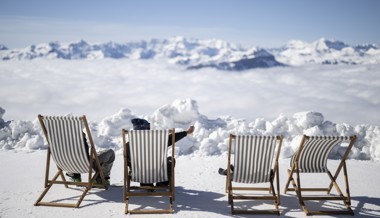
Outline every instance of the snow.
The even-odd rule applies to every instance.
[[[378,46],[374,45],[365,46],[367,45],[350,46],[338,40],[329,40],[322,38],[314,42],[309,43],[298,40],[289,41],[282,49],[272,49],[274,55],[279,62],[294,66],[304,65],[308,63],[312,64],[379,64],[379,57],[376,53]],[[372,51],[371,47],[375,48]]]
[[[94,218],[111,217],[171,217],[192,218],[196,217],[209,218],[217,218],[232,217],[230,212],[225,191],[225,177],[216,173],[219,167],[225,168],[227,164],[227,157],[223,155],[219,156],[199,157],[190,155],[177,157],[175,172],[176,184],[176,198],[174,202],[174,215],[124,215],[123,188],[123,154],[117,154],[114,166],[111,172],[111,187],[107,191],[92,189],[82,202],[81,207],[76,209],[51,207],[33,206],[38,197],[43,190],[46,159],[46,150],[29,153],[25,152],[6,151],[0,152],[0,172],[8,177],[1,179],[0,194],[0,217],[4,218],[23,217],[33,217],[44,218],[53,217],[57,218],[74,217],[90,217]],[[348,160],[347,164],[352,205],[356,217],[380,217],[380,189],[376,188],[380,179],[380,174],[376,173],[380,168],[379,162]],[[289,165],[289,159],[280,159],[280,167],[281,215],[278,217],[305,217],[304,213],[298,203],[296,195],[290,192],[285,195],[283,191],[286,180],[286,170]],[[133,198],[129,201],[131,209],[144,207],[162,209],[168,208],[168,198],[161,198],[145,199]],[[72,197],[79,197],[80,191],[73,189],[66,189],[59,186],[53,187],[45,198],[49,200],[64,199],[69,203],[73,202]],[[305,181],[304,185],[318,187],[329,184],[327,176],[319,176],[313,173],[310,180],[304,175]],[[339,209],[343,208],[342,202],[333,202],[322,204],[315,201],[309,204],[315,209],[323,208],[328,209],[334,208]],[[268,202],[264,203],[255,201],[251,202],[243,201],[237,206],[253,206],[257,209],[273,208]],[[338,160],[328,160],[329,169],[334,171],[338,164]],[[343,188],[342,178],[339,176],[339,185]],[[51,174],[55,173],[56,169],[54,165],[51,169]],[[337,216],[312,216],[327,218]],[[242,215],[241,217],[251,217]]]
[[[229,133],[266,135],[281,134],[285,137],[280,157],[281,191],[284,186],[289,159],[297,148],[302,134],[317,135],[357,135],[358,139],[349,156],[348,166],[353,208],[356,214],[365,217],[380,216],[380,190],[375,188],[380,178],[378,171],[380,167],[380,133],[379,98],[380,82],[379,65],[338,66],[316,66],[288,67],[252,70],[242,73],[217,71],[210,69],[187,71],[179,66],[168,64],[159,60],[82,60],[78,61],[54,60],[12,61],[0,62],[0,100],[0,169],[5,177],[0,183],[0,217],[58,217],[104,217],[123,216],[122,188],[123,178],[121,128],[132,129],[131,119],[138,117],[148,119],[154,129],[173,128],[179,131],[195,125],[194,133],[176,144],[176,182],[177,186],[174,217],[231,217],[224,190],[225,178],[217,174],[217,168],[226,166]],[[115,149],[117,156],[111,175],[113,186],[107,191],[93,190],[85,199],[80,209],[37,207],[32,206],[42,189],[47,146],[37,119],[37,114],[48,115],[87,115],[97,150]],[[283,195],[281,210],[282,217],[298,217],[304,215],[294,194]],[[329,162],[332,169],[336,168],[345,143],[332,150]],[[310,183],[319,184],[324,178],[317,177]],[[64,195],[66,190],[56,189],[56,196]],[[134,206],[145,205],[146,201],[131,202]],[[254,206],[265,207],[258,202]],[[159,207],[161,203],[152,205]]]
[[[325,121],[322,113],[312,111],[295,113],[292,117],[288,117],[281,115],[273,121],[266,121],[262,119],[257,119],[252,122],[248,122],[242,119],[237,119],[230,116],[221,117],[213,120],[202,114],[198,110],[198,106],[196,101],[191,99],[185,99],[181,100],[176,100],[170,104],[165,105],[159,108],[150,115],[141,116],[151,122],[151,129],[168,129],[174,127],[179,130],[185,130],[189,125],[194,125],[196,129],[192,138],[184,140],[178,143],[177,155],[194,155],[199,156],[222,155],[227,153],[228,137],[230,133],[239,134],[282,135],[285,137],[281,158],[288,158],[292,156],[296,149],[302,134],[313,135],[337,135],[342,136],[357,135],[358,139],[350,154],[349,158],[363,160],[380,160],[379,144],[380,134],[380,129],[378,126],[362,125],[351,126],[347,124],[337,124],[330,121]],[[46,144],[43,140],[43,135],[36,119],[33,121],[11,121],[6,123],[2,120],[2,127],[0,130],[0,146],[1,150],[33,150],[46,149]],[[98,149],[105,149],[112,148],[120,153],[123,148],[121,144],[121,129],[132,129],[131,120],[138,116],[128,109],[121,109],[118,113],[105,118],[98,123],[93,121],[90,122],[90,126],[93,133],[93,137]],[[330,157],[338,159],[341,155],[341,147],[338,147],[331,152]]]
[[[249,122],[228,116],[212,120],[201,114],[198,110],[198,106],[196,101],[190,99],[176,100],[172,103],[158,108],[153,114],[142,117],[148,120],[151,124],[152,129],[166,129],[174,127],[182,131],[189,126],[194,125],[196,129],[191,140],[187,139],[178,143],[177,154],[182,155],[195,155],[199,156],[220,155],[227,153],[228,135],[231,133],[237,134],[284,135],[285,139],[281,158],[287,158],[291,157],[296,149],[294,145],[298,145],[301,134],[314,135],[336,135],[345,136],[354,134],[358,136],[358,140],[351,152],[349,158],[362,160],[380,160],[379,144],[380,134],[380,128],[377,126],[363,125],[351,126],[347,124],[337,124],[330,121],[325,121],[323,115],[318,112],[300,112],[293,115],[293,117],[286,117],[282,115],[272,121],[266,121],[262,119],[257,119],[253,122]],[[42,140],[43,136],[39,126],[37,120],[32,121],[13,121],[5,123],[4,120],[0,132],[0,146],[1,150],[33,150],[46,149],[46,143]],[[93,133],[94,140],[99,149],[103,149],[112,148],[119,152],[123,149],[121,142],[121,136],[120,132],[122,128],[132,129],[131,120],[136,117],[129,109],[121,109],[118,113],[104,119],[99,123],[91,121],[90,126]],[[329,155],[333,158],[339,158],[341,155],[339,146]]]

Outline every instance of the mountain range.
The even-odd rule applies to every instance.
[[[329,40],[322,38],[314,42],[309,43],[298,40],[293,40],[281,47],[277,48],[263,48],[259,47],[243,48],[242,46],[215,39],[202,40],[198,39],[190,39],[182,37],[175,37],[167,39],[153,39],[149,41],[142,40],[137,42],[117,43],[111,42],[105,43],[91,44],[83,40],[67,43],[53,42],[29,46],[25,48],[17,49],[9,49],[4,45],[0,45],[0,60],[30,60],[39,58],[52,59],[65,59],[69,60],[84,59],[101,59],[105,58],[122,59],[161,59],[170,63],[183,65],[188,69],[198,69],[207,67],[211,67],[220,70],[229,70],[238,71],[255,68],[265,68],[283,66],[298,66],[308,64],[380,64],[380,47],[375,44],[365,44],[353,46],[337,40]]]

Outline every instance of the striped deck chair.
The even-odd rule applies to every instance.
[[[231,214],[280,214],[279,209],[280,200],[279,189],[279,173],[278,160],[281,148],[283,136],[262,136],[240,135],[235,135],[231,134],[229,140],[228,161],[227,168],[226,191],[228,194],[228,202],[231,206]],[[234,200],[274,200],[275,210],[249,210],[235,209],[234,204]],[[261,183],[268,183],[270,187],[256,187]],[[232,149],[234,149],[233,166],[231,163]],[[276,189],[274,186],[274,182],[276,179]],[[268,193],[263,192],[261,191],[267,191]]]
[[[73,207],[78,208],[88,191],[93,187],[97,187],[107,189],[106,181],[105,181],[95,149],[87,121],[85,116],[78,117],[66,116],[45,116],[37,115],[48,144],[47,155],[44,190],[35,203],[35,206],[46,206],[69,207]],[[52,202],[42,202],[42,200],[54,184],[62,184],[68,189],[68,185],[83,186],[83,191],[79,199],[75,204],[67,203],[60,203],[56,201]],[[88,173],[88,182],[76,182],[66,181],[63,173],[64,171],[70,173]],[[59,170],[57,172],[52,179],[49,179],[50,163],[51,157]],[[102,180],[102,184],[92,184],[92,179],[98,174],[93,172],[93,167],[95,165]],[[85,149],[87,149],[84,143],[83,129],[87,130],[85,131],[90,143],[90,153]],[[62,180],[59,181],[59,176]]]
[[[290,164],[290,168],[288,171],[289,176],[284,191],[285,195],[289,191],[295,191],[298,197],[301,206],[306,214],[306,215],[325,214],[347,214],[352,215],[354,214],[350,206],[351,204],[346,163],[345,161],[348,156],[350,151],[356,140],[356,136],[347,137],[331,136],[308,136],[304,135],[302,139],[299,147],[292,159]],[[312,173],[326,173],[328,176],[330,184],[327,188],[305,188],[301,183],[300,175],[302,172],[304,176],[308,175],[312,177]],[[350,142],[338,166],[334,175],[327,169],[327,159],[330,152],[335,145],[342,143],[343,142]],[[322,200],[343,201],[344,204],[347,210],[311,210],[306,207],[305,201],[309,201],[312,200]],[[344,181],[346,189],[346,195],[343,194],[337,182],[337,179],[343,167]],[[304,192],[326,192],[326,195],[305,195]],[[332,187],[334,187],[338,195],[331,195]],[[290,183],[292,183],[293,188],[289,188]],[[296,173],[296,178],[292,177]]]
[[[156,213],[173,213],[173,203],[175,195],[174,184],[174,164],[171,164],[171,177],[169,183],[169,187],[137,186],[132,186],[131,182],[143,183],[147,184],[168,181],[168,166],[167,162],[168,148],[168,141],[170,133],[172,138],[171,152],[171,156],[174,157],[175,145],[174,147],[175,138],[174,129],[170,130],[134,130],[128,131],[124,129],[122,131],[122,135],[124,151],[124,185],[125,213],[147,213],[151,214]],[[152,197],[155,196],[169,196],[169,209],[139,209],[129,210],[129,197]],[[130,155],[129,160],[128,159],[127,151]],[[129,141],[128,142],[129,146],[127,146],[127,136]]]

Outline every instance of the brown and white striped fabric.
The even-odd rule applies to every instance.
[[[330,152],[334,146],[343,142],[350,140],[349,137],[329,136],[306,136],[306,140],[300,153],[298,160],[298,164],[300,172],[309,173],[320,173],[327,172],[327,159]],[[290,162],[293,163],[295,155]]]
[[[274,158],[274,154],[276,149],[277,136],[259,136],[241,135],[237,135],[235,141],[234,147],[235,151],[234,160],[234,169],[232,179],[232,181],[242,183],[262,183],[270,181],[272,166]]]
[[[67,172],[72,173],[88,173],[89,169],[89,164],[88,153],[84,144],[83,130],[84,126],[83,122],[81,121],[79,117],[61,116],[45,116],[43,120],[47,133],[47,137],[53,159],[59,168]]]
[[[132,130],[128,132],[131,164],[132,171],[131,180],[136,182],[145,183],[153,183],[165,181],[168,181],[167,170],[167,161],[168,139],[171,130]]]

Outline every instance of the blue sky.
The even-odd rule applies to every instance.
[[[89,1],[80,1],[68,0],[62,1],[40,0],[0,0],[0,43],[10,48],[16,48],[25,47],[29,45],[54,41],[69,42],[83,39],[91,43],[114,41],[120,43],[142,39],[165,38],[176,36],[182,36],[202,39],[215,38],[247,46],[275,47],[283,45],[290,40],[295,39],[312,42],[322,37],[329,39],[338,39],[350,44],[373,43],[380,44],[380,0],[267,0],[263,1],[249,0],[193,0],[189,1],[175,0],[144,0],[132,1],[124,0],[102,1],[95,0]]]

